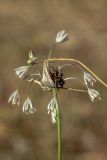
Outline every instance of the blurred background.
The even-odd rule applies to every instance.
[[[27,94],[29,83],[20,81],[14,74],[14,69],[20,66],[25,65],[28,58],[28,52],[32,49],[36,55],[41,59],[48,57],[48,54],[51,47],[55,40],[56,33],[64,28],[69,34],[71,38],[65,43],[59,45],[52,53],[52,57],[58,57],[75,58],[81,61],[89,67],[107,83],[107,13],[107,0],[80,0],[82,1],[76,0],[30,0],[25,1],[23,0],[0,0],[0,160],[45,160],[53,160],[57,159],[57,135],[56,126],[51,123],[50,116],[47,115],[47,106],[52,96],[49,92],[44,92],[37,86],[33,84],[32,91],[32,98],[38,111],[34,114],[29,116],[22,113],[22,105],[18,107],[7,103],[9,95],[19,86],[22,100],[22,104],[27,96]],[[100,93],[102,100],[92,103],[87,95],[83,93],[76,93],[64,90],[59,92],[59,100],[61,108],[62,118],[62,135],[63,159],[81,160],[107,160],[107,89],[102,86],[98,81],[95,87]],[[75,72],[80,76],[78,70],[71,70],[69,66],[66,73],[71,75]],[[70,85],[75,88],[81,87],[73,82]]]

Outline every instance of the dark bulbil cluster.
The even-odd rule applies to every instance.
[[[56,88],[63,88],[63,87],[65,83],[65,82],[63,78],[63,74],[61,70],[52,66],[49,67],[49,72],[50,76],[54,83]]]

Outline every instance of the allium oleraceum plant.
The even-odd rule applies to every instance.
[[[79,92],[83,92],[87,94],[93,103],[96,99],[101,100],[101,98],[99,92],[93,88],[94,84],[97,80],[98,81],[107,88],[107,84],[100,79],[95,73],[91,71],[88,67],[78,60],[74,59],[64,58],[51,58],[52,48],[49,53],[49,57],[46,59],[42,61],[38,60],[40,59],[34,55],[32,51],[29,52],[29,57],[26,65],[19,67],[15,69],[16,76],[20,79],[28,81],[30,83],[28,96],[27,97],[22,106],[22,111],[26,113],[27,114],[31,114],[35,113],[36,109],[36,106],[32,103],[30,95],[31,85],[34,83],[38,84],[41,88],[42,90],[49,91],[53,96],[49,103],[47,107],[48,114],[50,114],[51,118],[53,124],[57,124],[58,136],[58,160],[61,160],[61,133],[61,118],[59,105],[58,101],[57,92],[58,92],[63,89],[73,91]],[[82,80],[79,79],[75,77],[69,76],[70,77],[65,77],[63,70],[64,67],[68,66],[68,64],[70,68],[73,67],[77,67],[79,68],[81,72]],[[61,43],[65,42],[66,41],[70,38],[68,34],[65,30],[62,30],[57,33],[55,42],[53,46],[53,48],[54,48]],[[10,96],[8,102],[11,102],[13,106],[14,105],[20,105],[20,94],[18,89],[16,89]],[[77,81],[83,85],[84,89],[71,88],[66,87],[67,81],[68,81],[71,80]],[[36,73],[31,73],[31,68],[37,64],[41,64],[42,66],[42,71],[34,72]],[[63,64],[59,66],[58,62],[63,62]]]

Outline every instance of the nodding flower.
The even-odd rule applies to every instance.
[[[29,67],[31,66],[22,66],[20,67],[19,67],[15,69],[14,69],[17,76],[21,79],[21,78],[24,79],[28,76]]]
[[[38,57],[35,57],[32,51],[33,50],[29,51],[29,58],[27,62],[29,64],[35,64],[36,59],[38,59]]]
[[[23,112],[25,112],[27,114],[31,114],[35,112],[36,110],[36,109],[33,105],[29,97],[27,97],[23,105],[23,109],[22,107]]]
[[[56,98],[54,97],[49,103],[47,107],[48,113],[49,114],[51,114],[51,117],[52,123],[56,123],[57,116],[57,112],[58,108]]]
[[[10,102],[12,102],[12,105],[16,105],[15,104],[19,105],[20,101],[20,96],[17,88],[10,96],[8,100],[8,104]]]
[[[96,80],[94,77],[91,77],[93,76],[88,73],[84,72],[84,81],[87,86],[88,86],[88,82],[92,87],[94,82],[95,84]]]
[[[88,93],[90,98],[93,103],[96,97],[97,98],[100,100],[101,100],[101,98],[99,92],[93,89],[88,88]]]
[[[56,44],[59,43],[61,43],[69,39],[69,37],[68,32],[67,34],[65,30],[62,30],[58,32],[56,38]]]

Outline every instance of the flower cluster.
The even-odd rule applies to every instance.
[[[96,98],[101,99],[98,91],[97,91],[93,89],[93,85],[96,81],[97,77],[92,71],[90,74],[90,71],[83,63],[79,61],[74,59],[59,58],[54,59],[50,59],[50,55],[49,58],[41,62],[42,61],[38,61],[38,57],[34,56],[33,52],[31,50],[29,53],[29,58],[27,61],[27,65],[22,66],[15,69],[16,76],[20,79],[26,80],[30,82],[29,91],[28,95],[26,99],[23,104],[22,111],[26,113],[27,114],[31,114],[35,112],[37,110],[31,101],[30,96],[30,92],[32,83],[35,83],[39,85],[42,89],[46,91],[50,91],[54,88],[58,90],[63,89],[74,91],[84,92],[88,93],[89,97],[93,103]],[[79,68],[82,70],[83,74],[83,81],[82,81],[75,77],[66,77],[66,79],[63,72],[63,68],[68,66],[73,67],[78,66],[79,64]],[[48,115],[50,112],[51,116],[52,123],[56,123],[58,107],[57,101],[55,97],[53,97],[51,101],[49,103],[47,108],[48,110]],[[69,38],[68,32],[67,34],[65,30],[61,30],[63,31],[58,32],[56,36],[55,43],[56,44],[55,46],[56,48],[57,44],[67,41]],[[75,80],[80,82],[81,84],[85,86],[85,90],[78,89],[72,88],[67,88],[66,86],[67,80]],[[17,88],[10,96],[8,102],[12,102],[13,105],[20,105],[20,96],[19,91]],[[43,68],[42,67],[42,71],[41,71],[34,73],[31,72],[31,68],[37,64],[40,63],[41,63]],[[67,61],[78,63],[76,64],[66,64],[55,66],[53,62],[56,61]]]

